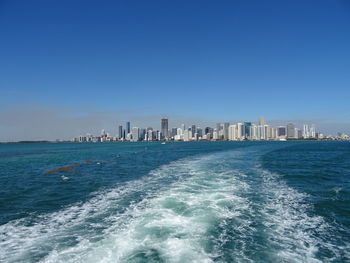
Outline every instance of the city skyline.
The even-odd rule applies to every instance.
[[[131,133],[132,127],[152,127],[156,130],[161,131],[161,124],[160,120],[163,118],[170,119],[168,123],[168,131],[175,127],[180,127],[184,124],[188,127],[194,124],[200,127],[211,127],[216,128],[218,123],[233,123],[242,122],[259,123],[259,119],[255,118],[257,120],[251,119],[247,120],[241,119],[236,119],[224,120],[220,119],[216,120],[210,120],[202,118],[189,118],[176,116],[175,118],[171,117],[167,117],[170,115],[159,115],[157,116],[134,116],[130,118],[113,118],[112,116],[108,118],[98,118],[102,116],[84,119],[85,118],[70,121],[71,126],[77,125],[75,131],[72,131],[72,127],[59,125],[59,127],[52,125],[51,129],[43,129],[41,134],[40,132],[34,136],[18,136],[18,133],[14,132],[11,136],[4,137],[4,134],[0,134],[0,142],[33,141],[38,141],[45,140],[49,141],[62,140],[70,140],[77,135],[92,134],[99,135],[102,129],[116,137],[119,132],[119,126],[123,125],[123,133],[127,122],[130,125],[129,130]],[[340,133],[350,134],[350,125],[345,124],[344,126],[339,125],[339,123],[324,123],[319,120],[274,120],[268,119],[269,124],[274,127],[285,126],[289,123],[294,123],[296,127],[303,128],[303,124],[314,125],[327,136],[336,136]],[[81,119],[83,119],[84,125],[80,125]],[[29,121],[24,117],[23,122]],[[64,136],[60,136],[60,134],[65,134]],[[47,120],[52,122],[55,120]]]
[[[350,95],[349,53],[350,37],[346,32],[350,26],[350,4],[346,1],[262,1],[241,2],[223,1],[216,3],[209,1],[187,1],[167,2],[151,1],[121,2],[107,1],[100,3],[78,0],[73,3],[49,1],[0,1],[0,30],[2,37],[0,44],[0,141],[68,138],[88,129],[93,133],[102,128],[111,130],[113,123],[129,119],[141,124],[157,122],[162,113],[173,120],[197,120],[201,123],[213,123],[226,121],[255,120],[257,115],[269,116],[270,120],[314,123],[327,133],[350,132],[350,106],[348,102]]]
[[[89,134],[77,136],[71,141],[78,142],[128,142],[151,141],[199,141],[203,140],[208,141],[242,141],[246,140],[255,141],[268,141],[303,140],[331,140],[336,139],[349,140],[349,134],[338,132],[336,136],[327,135],[316,129],[315,124],[303,124],[301,128],[290,122],[284,125],[280,125],[276,127],[270,125],[262,115],[257,122],[252,122],[248,121],[232,123],[226,122],[216,124],[215,128],[207,126],[203,128],[195,124],[187,125],[183,123],[180,127],[173,126],[169,129],[169,119],[162,117],[160,120],[160,129],[154,128],[150,126],[145,127],[131,126],[130,121],[125,122],[125,126],[119,123],[116,134],[106,132],[103,128],[100,135]]]

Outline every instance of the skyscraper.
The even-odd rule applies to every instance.
[[[172,128],[171,131],[170,137],[175,137],[176,134],[177,136],[177,128],[175,127],[176,128]]]
[[[118,128],[118,132],[117,137],[119,140],[123,138],[123,129],[122,125],[119,125]]]
[[[152,128],[148,127],[150,128],[147,128],[147,137],[148,141],[150,141],[154,140],[156,136],[155,135]]]
[[[302,135],[304,139],[312,138],[316,138],[316,134],[315,127],[313,124],[310,126],[306,124],[304,124],[303,127],[303,131]]]
[[[297,139],[301,139],[302,138],[302,134],[303,134],[301,129],[297,129],[296,127],[295,135]]]
[[[218,140],[218,134],[217,129],[214,129],[213,134],[213,140]]]
[[[161,121],[161,132],[163,139],[165,139],[169,137],[168,134],[168,119],[166,118],[162,118]]]
[[[222,127],[221,123],[217,123],[216,125],[217,139],[221,139],[220,133],[221,135],[222,132]]]
[[[267,140],[268,140],[270,136],[270,129],[269,125],[265,124],[263,127],[263,132],[264,138],[262,139]]]
[[[270,138],[268,139],[273,139],[273,140],[277,139],[277,128],[270,127]]]
[[[126,127],[125,131],[126,135],[125,136],[131,132],[130,126],[130,122],[126,122]]]
[[[232,140],[236,140],[237,138],[237,126],[235,125],[230,125],[229,128],[229,138],[227,139]]]
[[[183,131],[183,140],[185,141],[189,141],[189,132],[187,129]]]
[[[202,128],[198,127],[197,126],[196,132],[197,130],[198,137],[203,137],[203,132]]]
[[[193,137],[197,131],[196,129],[196,125],[192,125],[191,127],[192,135]]]
[[[295,132],[295,127],[293,123],[288,123],[287,126],[287,138],[290,139],[294,139],[296,137]]]
[[[312,138],[316,138],[316,129],[314,124],[312,124],[310,130],[310,137]]]
[[[237,134],[236,136],[238,140],[239,140],[243,139],[243,123],[239,123],[235,124],[237,125]]]
[[[252,124],[250,128],[250,139],[255,140],[259,139],[258,138],[258,126],[256,124]]]
[[[286,127],[282,126],[279,126],[277,129],[277,136],[281,137],[285,137],[286,135]]]
[[[224,140],[228,140],[229,136],[229,125],[231,125],[227,122],[226,121],[223,125],[223,138]]]
[[[309,128],[307,124],[304,124],[303,127],[303,137],[304,139],[309,138],[310,134],[309,136]]]
[[[139,140],[145,140],[146,138],[146,129],[142,128],[140,128],[139,131]]]
[[[132,130],[132,141],[133,141],[135,142],[140,140],[140,128],[136,127],[133,127]]]
[[[181,128],[177,128],[177,132],[176,135],[182,136],[183,134],[183,130]]]
[[[247,139],[248,139],[252,136],[250,134],[251,124],[252,126],[251,122],[244,122],[244,132],[243,136]]]
[[[185,126],[186,128],[185,124],[182,124],[181,127],[182,131],[185,131]]]

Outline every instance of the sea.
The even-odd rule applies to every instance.
[[[0,144],[0,262],[133,262],[200,262],[350,262],[350,142],[340,141],[297,141],[263,142],[243,141],[239,142],[186,142],[91,143],[24,143]]]

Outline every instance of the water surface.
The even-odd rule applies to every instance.
[[[86,144],[68,143],[0,144],[0,261],[7,262],[348,262],[350,258],[350,142],[194,142],[190,143],[114,143]]]

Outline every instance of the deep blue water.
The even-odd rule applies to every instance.
[[[0,262],[350,262],[350,142],[323,142],[311,141],[307,142],[204,142],[182,143],[104,143],[88,144],[66,143],[0,144]],[[72,167],[58,172],[52,171],[63,167]]]

